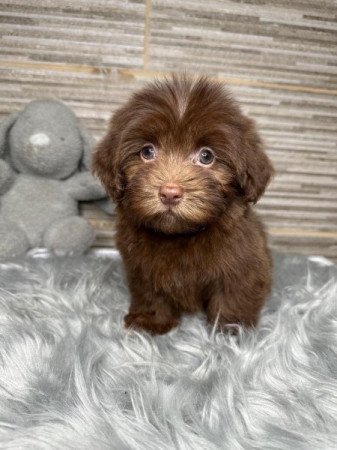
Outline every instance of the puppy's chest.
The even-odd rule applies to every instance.
[[[164,249],[160,251],[154,256],[151,266],[151,276],[164,284],[168,284],[172,286],[176,285],[181,288],[182,286],[193,283],[198,284],[205,275],[207,271],[207,265],[201,254],[194,254],[191,252],[186,252],[182,249],[177,251],[168,251]]]
[[[148,239],[140,239],[129,242],[126,257],[135,270],[139,273],[140,277],[151,283],[155,290],[167,292],[174,297],[196,297],[202,288],[214,279],[214,258],[210,253],[210,249],[206,250],[196,242],[192,242],[187,244],[183,242],[164,242]]]
[[[159,253],[154,260],[149,274],[145,273],[144,276],[150,275],[151,279],[149,280],[155,291],[166,295],[181,308],[187,312],[195,312],[200,308],[202,300],[202,294],[204,287],[209,281],[209,273],[201,255],[196,256],[187,254],[182,250],[179,252],[167,252]]]

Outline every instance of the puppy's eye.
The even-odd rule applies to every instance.
[[[153,145],[149,144],[147,144],[143,146],[140,153],[142,159],[147,160],[151,160],[155,159],[156,155],[156,151]]]
[[[214,160],[215,158],[213,153],[210,149],[205,147],[200,150],[198,157],[198,162],[203,165],[207,165],[211,164]]]

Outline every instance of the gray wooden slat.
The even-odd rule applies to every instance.
[[[14,1],[0,3],[1,58],[5,60],[35,60],[53,62],[66,62],[80,64],[102,65],[118,67],[141,67],[143,62],[144,28],[144,3],[136,0],[123,1],[119,0],[99,1],[90,1],[75,0],[71,2],[65,1]]]
[[[337,39],[336,26],[337,4],[332,0],[309,2],[288,1],[268,2],[250,1],[244,2],[211,0],[206,2],[198,2],[197,7],[195,2],[182,0],[153,0],[151,30],[149,68],[155,70],[179,70],[183,69],[213,73],[236,77],[293,84],[323,85],[333,87],[337,87],[336,47]]]

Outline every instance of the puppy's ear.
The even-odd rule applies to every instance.
[[[120,134],[117,130],[113,118],[112,120],[108,132],[97,145],[94,151],[92,159],[92,172],[100,179],[108,194],[115,202],[119,200],[123,190],[122,176],[120,170],[121,163],[120,160],[120,153],[119,148]]]
[[[270,160],[263,150],[263,145],[254,123],[251,119],[245,119],[244,125],[241,129],[240,145],[237,165],[237,172],[238,182],[243,193],[244,199],[248,202],[256,203],[263,194],[270,180],[274,173],[274,171]]]

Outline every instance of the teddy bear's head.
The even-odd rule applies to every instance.
[[[15,170],[19,172],[41,176],[54,179],[64,179],[70,176],[79,166],[80,161],[85,155],[85,147],[89,145],[79,126],[77,119],[71,110],[61,102],[52,100],[43,100],[30,102],[21,113],[12,116],[12,120],[8,120],[6,128],[3,127],[3,143],[6,147],[7,158]]]

